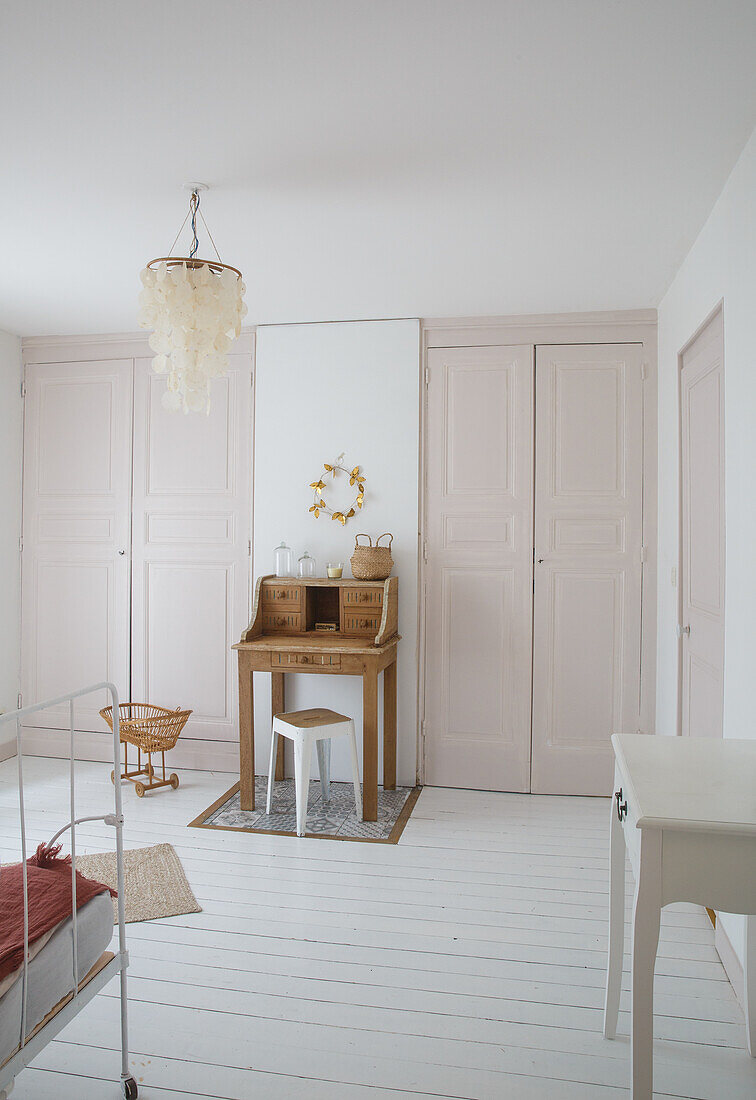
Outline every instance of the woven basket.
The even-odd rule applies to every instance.
[[[192,712],[191,710],[172,710],[154,705],[139,703],[123,703],[119,705],[120,733],[120,740],[131,744],[146,753],[163,752],[174,747],[183,728]],[[112,707],[105,707],[99,713],[112,730]]]
[[[351,567],[353,578],[361,580],[384,580],[390,575],[393,565],[393,560],[391,556],[391,546],[394,538],[389,532],[378,537],[374,547],[370,537],[365,534],[358,534],[355,539],[355,549],[351,559]],[[369,546],[360,545],[357,540],[361,537],[368,538]],[[379,546],[380,539],[388,537],[390,541],[387,546]]]

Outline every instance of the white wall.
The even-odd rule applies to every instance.
[[[21,530],[22,401],[20,391],[22,373],[21,344],[19,338],[0,331],[0,512],[2,519],[0,526],[0,711],[15,710],[19,688],[20,655],[19,650],[20,618],[20,558],[18,542]],[[3,755],[3,747],[0,743],[0,759]]]
[[[398,782],[415,783],[416,763],[419,373],[419,322],[410,320],[260,327],[257,336],[255,417],[254,572],[258,575],[274,572],[273,550],[283,538],[300,556],[306,548],[317,559],[318,575],[324,575],[327,558],[343,559],[347,578],[355,533],[364,531],[374,536],[390,530],[393,534],[394,575],[399,577],[399,627],[400,631],[398,687]],[[307,511],[313,499],[309,483],[343,450],[349,465],[360,464],[367,479],[366,507],[344,527],[323,515],[317,520]],[[359,743],[362,711],[361,678],[298,674],[286,677],[286,709],[325,705],[356,718]],[[255,674],[256,773],[267,773],[270,731],[270,675]],[[333,777],[350,778],[345,744],[334,743]]]
[[[671,570],[678,565],[678,352],[720,300],[724,298],[726,481],[726,565],[724,737],[756,738],[753,716],[753,685],[756,650],[754,615],[756,608],[756,571],[752,565],[756,543],[756,507],[754,503],[756,459],[756,178],[756,135],[754,131],[701,233],[658,308],[659,359],[659,553],[657,733],[674,734],[677,728],[677,592],[671,583]],[[742,962],[743,954],[743,919],[725,915],[722,922]]]

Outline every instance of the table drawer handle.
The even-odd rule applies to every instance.
[[[623,792],[621,787],[619,791],[615,792],[616,806],[618,818],[621,822],[627,816],[628,806],[627,800],[623,801]]]

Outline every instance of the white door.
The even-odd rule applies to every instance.
[[[166,379],[153,373],[149,359],[135,360],[132,615],[132,698],[166,706],[190,708],[194,711],[181,739],[228,741],[238,740],[235,655],[231,650],[248,621],[251,511],[252,356],[234,354],[226,377],[213,381],[209,416],[168,412],[160,405]]]
[[[425,781],[429,784],[523,792],[529,789],[531,665],[533,347],[527,346],[430,350],[427,403],[426,504],[427,560],[425,686]]]
[[[536,348],[535,560],[533,670],[532,788],[534,793],[607,794],[612,782],[611,734],[639,731],[643,446],[642,345],[545,346]]]
[[[132,360],[28,366],[26,372],[23,526],[24,547],[22,593],[22,689],[25,706],[103,680],[113,680],[125,699],[129,682],[129,564],[131,453]],[[107,701],[104,692],[102,698],[91,696],[76,705],[76,723],[79,730],[104,732],[105,727],[97,712]],[[68,707],[59,712],[47,711],[33,716],[34,726],[68,728]]]
[[[721,737],[723,715],[725,547],[724,474],[723,319],[721,309],[682,355],[681,394],[681,727],[683,735]]]

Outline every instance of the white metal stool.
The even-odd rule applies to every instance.
[[[362,817],[362,802],[354,722],[351,718],[328,709],[317,708],[275,715],[273,719],[266,813],[271,813],[276,754],[279,734],[293,741],[296,802],[297,836],[305,836],[310,772],[313,740],[316,744],[322,796],[327,802],[330,798],[330,739],[338,737],[348,737],[351,751],[355,800],[357,815]]]

